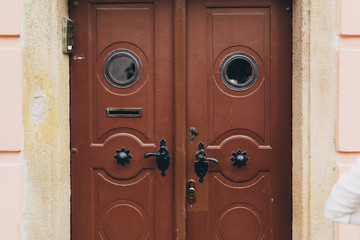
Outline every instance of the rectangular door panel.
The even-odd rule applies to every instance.
[[[105,141],[119,134],[127,134],[137,138],[144,144],[152,144],[154,147],[154,98],[155,94],[154,90],[154,49],[153,8],[152,4],[112,4],[110,5],[95,5],[92,9],[92,16],[94,20],[92,32],[96,41],[92,41],[93,45],[91,49],[97,49],[93,52],[95,61],[93,67],[93,95],[92,99],[94,108],[98,111],[93,111],[93,133],[95,144],[104,144]],[[105,64],[110,63],[117,64],[109,59],[109,55],[119,49],[130,51],[137,56],[141,70],[140,77],[134,85],[128,88],[121,86],[113,87],[118,83],[110,82],[114,85],[109,84],[104,72]],[[136,108],[141,110],[141,118],[130,118],[124,117],[120,118],[108,117],[106,114],[106,109],[120,109]],[[134,69],[124,69],[127,75],[134,74]],[[128,77],[118,75],[119,79]],[[130,24],[118,24],[126,22]],[[117,71],[112,74],[119,74]]]
[[[230,137],[237,136],[248,137],[257,142],[257,144],[264,146],[269,144],[269,131],[270,81],[268,72],[269,66],[269,8],[207,8],[207,34],[206,32],[208,68],[209,74],[208,78],[209,90],[209,127],[208,140],[212,147],[216,147]],[[231,62],[231,54],[242,53],[247,54],[240,57],[251,57],[258,71],[257,80],[250,84],[251,86],[231,84],[237,79],[230,79],[230,83],[224,82],[223,76],[226,75],[226,68],[229,73],[233,70],[233,75],[240,71],[244,64],[240,60],[244,61],[247,59],[240,59],[232,65],[226,65],[226,59],[230,57],[229,62]],[[250,87],[250,90],[242,90]]]
[[[98,239],[124,239],[124,235],[126,234],[127,239],[154,239],[154,197],[154,170],[147,170],[142,172],[134,178],[129,180],[121,180],[115,179],[102,170],[93,169],[92,179],[93,199],[94,199],[93,212],[97,213],[94,218],[94,225],[95,229],[98,233]]]
[[[237,239],[241,236],[244,236],[244,239],[270,239],[271,221],[271,203],[269,200],[271,195],[270,180],[270,176],[269,172],[262,172],[250,180],[245,182],[235,182],[229,180],[221,174],[215,172],[209,174],[210,181],[209,200],[209,209],[211,209],[209,218],[210,234],[214,239]]]

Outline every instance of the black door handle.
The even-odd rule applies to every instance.
[[[216,164],[219,164],[219,162],[217,159],[213,158],[208,158],[204,149],[204,145],[201,141],[198,145],[198,150],[196,153],[196,159],[199,161],[195,161],[194,164],[195,172],[196,174],[199,178],[199,182],[202,183],[205,176],[208,170],[208,162],[212,162]]]
[[[169,168],[170,160],[170,156],[167,148],[166,147],[166,142],[163,138],[160,142],[160,147],[157,153],[146,153],[144,156],[144,158],[146,158],[154,156],[156,157],[156,162],[158,167],[161,172],[161,176],[163,176],[163,178],[166,174],[165,171]]]

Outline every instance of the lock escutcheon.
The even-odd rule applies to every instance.
[[[187,199],[190,204],[193,204],[194,203],[196,198],[195,187],[195,181],[191,179],[191,180],[188,181],[187,186]]]
[[[190,131],[190,140],[193,140],[191,141],[195,140],[195,137],[198,136],[198,133],[194,127],[192,127],[188,130]]]

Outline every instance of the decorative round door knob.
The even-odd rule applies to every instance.
[[[246,152],[242,152],[241,150],[236,151],[238,152],[234,152],[232,153],[233,157],[229,160],[233,161],[233,166],[238,166],[236,167],[241,168],[241,166],[246,166],[246,162],[249,160],[247,156],[246,157]]]
[[[117,164],[121,164],[123,167],[127,162],[129,165],[130,161],[131,157],[132,159],[132,154],[131,156],[129,148],[127,151],[124,147],[123,148],[122,146],[121,150],[116,150],[116,154],[114,156],[115,159]]]

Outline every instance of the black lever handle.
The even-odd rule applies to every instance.
[[[143,156],[146,158],[153,156],[158,156],[158,153],[147,153]]]
[[[199,178],[199,182],[202,183],[205,176],[208,170],[208,162],[212,162],[216,164],[219,164],[219,162],[217,159],[213,158],[208,158],[204,149],[204,145],[201,141],[198,145],[198,150],[196,153],[196,159],[199,161],[195,161],[194,164],[195,172]]]
[[[217,159],[211,158],[206,158],[206,160],[212,162],[216,164],[219,164],[219,161]]]
[[[155,156],[156,158],[157,165],[159,169],[161,172],[161,176],[163,176],[163,178],[166,174],[165,171],[169,168],[170,160],[170,156],[167,148],[166,147],[166,142],[163,138],[160,142],[160,147],[157,153],[146,153],[144,156],[144,158]]]

